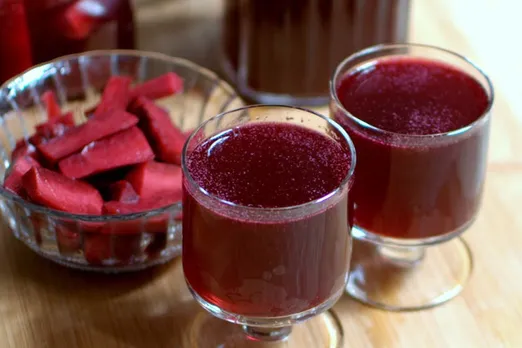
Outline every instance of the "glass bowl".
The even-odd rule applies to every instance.
[[[229,85],[212,72],[186,60],[155,53],[122,50],[112,51],[95,51],[62,57],[35,67],[6,82],[0,89],[0,178],[2,182],[11,163],[11,154],[17,142],[25,140],[34,133],[35,125],[48,119],[40,98],[45,91],[52,90],[57,96],[64,112],[73,111],[76,125],[85,121],[85,112],[97,104],[103,87],[112,75],[124,75],[133,78],[134,82],[142,82],[169,72],[176,72],[184,81],[184,92],[161,99],[156,102],[168,110],[173,121],[182,131],[189,132],[205,120],[224,111],[243,106],[243,102]],[[30,203],[0,187],[0,209],[15,237],[41,256],[66,266],[85,270],[116,272],[138,270],[167,261],[181,254],[181,201],[159,209],[134,214],[101,216],[70,214]]]

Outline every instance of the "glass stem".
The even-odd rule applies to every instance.
[[[266,341],[264,342],[273,341],[281,341],[286,339],[290,334],[293,327],[289,326],[274,328],[254,327],[244,325],[243,329],[245,333],[250,339],[258,341]]]
[[[382,245],[378,247],[378,251],[382,257],[391,263],[402,268],[411,268],[416,266],[420,262],[421,262],[425,255],[425,247],[420,246],[413,247],[409,247],[387,246]]]

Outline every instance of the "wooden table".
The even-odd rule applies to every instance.
[[[487,181],[483,206],[478,220],[465,236],[472,248],[475,258],[475,268],[471,279],[462,294],[451,302],[431,310],[411,313],[391,313],[369,308],[343,297],[335,308],[346,330],[348,347],[471,347],[522,347],[522,200],[522,66],[522,48],[517,41],[522,30],[522,22],[518,17],[522,9],[521,3],[514,0],[414,0],[412,30],[413,41],[434,44],[458,51],[470,57],[484,67],[495,83],[496,96]],[[200,310],[184,286],[180,260],[146,272],[116,277],[82,273],[62,268],[38,257],[11,236],[5,226],[0,237],[0,347],[26,348],[117,347],[179,347],[194,313]],[[187,57],[215,69],[212,58],[221,1],[214,0],[137,0],[141,48]]]

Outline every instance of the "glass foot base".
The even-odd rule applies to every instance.
[[[260,328],[244,327],[217,318],[206,312],[199,313],[195,318],[190,329],[188,347],[223,348],[295,348],[312,347],[321,348],[325,347],[332,348],[339,348],[343,347],[343,331],[339,321],[335,314],[331,311],[327,311],[308,320],[300,324],[294,325],[290,328],[283,327],[278,329],[278,334],[284,331],[283,339],[279,340],[269,340],[270,333],[265,329]]]
[[[456,296],[461,292],[471,273],[473,264],[470,250],[466,242],[462,238],[458,237],[443,243],[426,247],[392,247],[377,245],[367,241],[355,239],[349,280],[346,289],[349,294],[357,300],[371,306],[390,311],[408,311],[419,310],[433,307],[448,301]]]

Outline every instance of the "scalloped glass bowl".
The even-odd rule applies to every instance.
[[[34,126],[47,118],[40,99],[41,94],[49,89],[55,92],[64,111],[73,111],[76,124],[85,122],[84,113],[98,103],[101,90],[112,75],[123,75],[132,77],[135,82],[142,82],[169,72],[175,72],[184,79],[184,93],[158,100],[159,104],[168,109],[175,124],[181,129],[188,132],[198,126],[202,121],[224,111],[242,106],[243,102],[231,87],[212,72],[186,60],[155,53],[122,50],[118,51],[96,51],[63,57],[35,67],[5,83],[0,90],[0,179],[2,183],[10,164],[11,153],[18,139],[27,139],[34,131]],[[112,216],[94,216],[70,214],[32,204],[0,187],[0,210],[15,237],[41,256],[66,266],[87,270],[110,272],[117,272],[137,270],[165,262],[181,254],[181,202],[156,210],[135,214]]]

